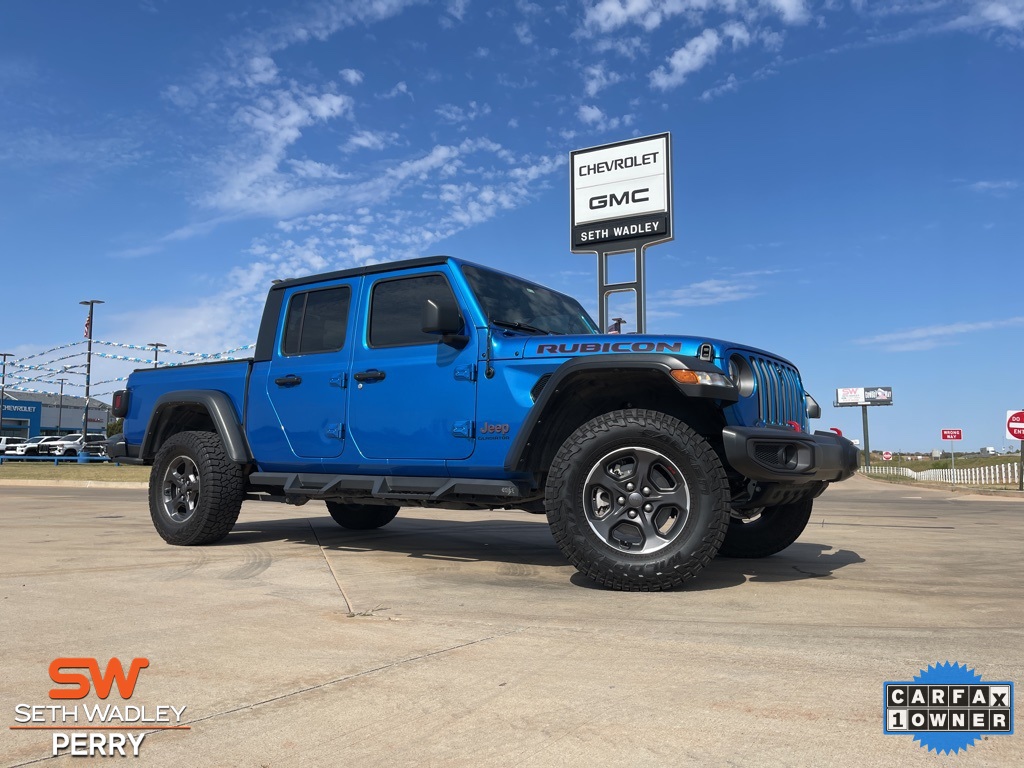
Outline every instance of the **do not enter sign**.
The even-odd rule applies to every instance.
[[[1024,411],[1007,411],[1006,435],[1007,439],[1024,440]]]
[[[888,451],[884,451],[882,454],[882,459],[885,461],[891,461],[893,457],[892,453]]]

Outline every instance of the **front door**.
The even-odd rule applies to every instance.
[[[476,344],[472,337],[459,346],[422,331],[422,311],[428,299],[438,304],[459,303],[445,274],[428,269],[397,278],[384,276],[369,286],[369,307],[366,334],[353,353],[350,398],[351,435],[358,450],[369,459],[426,460],[465,459],[472,454],[474,445]]]

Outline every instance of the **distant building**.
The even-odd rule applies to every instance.
[[[66,394],[61,398],[59,394],[29,393],[5,389],[2,418],[0,424],[0,435],[26,437],[77,433],[81,432],[85,398]],[[105,433],[110,416],[110,405],[91,397],[89,403],[89,433]]]

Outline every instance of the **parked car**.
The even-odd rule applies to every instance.
[[[14,446],[25,442],[26,438],[10,436],[0,436],[0,454],[4,454],[9,449],[13,450]]]
[[[53,444],[63,439],[59,436],[36,436],[5,450],[5,455],[28,456],[49,455]]]
[[[81,453],[89,455],[105,455],[105,448],[106,436],[101,434],[88,434],[84,441],[81,433],[65,435],[57,441],[51,444],[50,453],[56,456],[74,457]]]

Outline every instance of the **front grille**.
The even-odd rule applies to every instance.
[[[765,425],[775,425],[784,426],[790,421],[798,423],[802,429],[807,430],[806,402],[798,371],[785,363],[751,354],[749,359],[755,380],[755,395],[758,400],[759,416]]]

